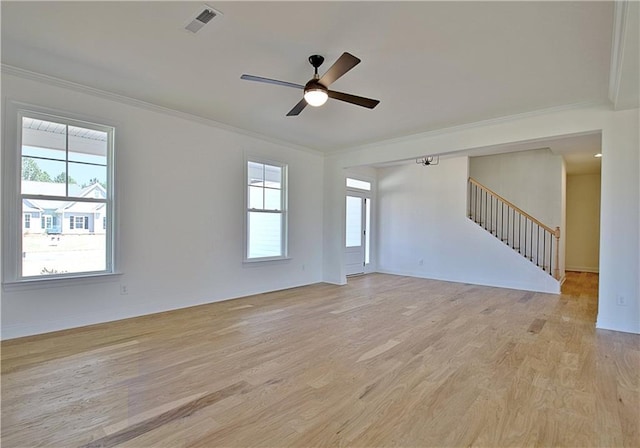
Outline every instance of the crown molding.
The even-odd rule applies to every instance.
[[[137,99],[70,81],[6,64],[1,64],[0,69],[1,73],[75,91],[127,105],[175,117],[194,122],[218,129],[265,141],[274,144],[309,153],[317,156],[324,157],[324,153],[312,148],[277,139],[251,131],[233,126],[207,118]]]
[[[624,39],[626,28],[629,5],[627,0],[619,0],[614,2],[614,19],[612,35],[612,42],[610,68],[609,83],[608,97],[615,107],[618,100],[622,71],[622,66],[624,47]]]
[[[409,142],[441,135],[464,131],[482,127],[504,124],[520,120],[554,113],[588,108],[601,107],[611,110],[611,104],[606,101],[588,101],[586,102],[574,103],[515,114],[468,123],[430,130],[377,141],[373,141],[359,145],[347,148],[337,148],[327,153],[327,156],[337,156],[377,147]],[[443,154],[441,153],[435,153],[432,155]]]

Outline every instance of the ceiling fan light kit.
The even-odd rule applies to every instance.
[[[304,98],[308,105],[312,106],[317,107],[321,106],[327,102],[328,96],[326,89],[321,86],[306,86],[305,89]]]
[[[329,90],[328,86],[361,62],[358,58],[346,52],[345,51],[321,78],[318,74],[318,68],[324,61],[324,57],[320,55],[313,55],[309,57],[309,62],[314,68],[314,77],[303,86],[298,84],[251,75],[243,74],[240,79],[291,87],[304,90],[303,97],[287,114],[287,116],[297,116],[308,105],[318,107],[323,105],[330,98],[372,109],[379,104],[379,100],[370,99],[340,92]]]

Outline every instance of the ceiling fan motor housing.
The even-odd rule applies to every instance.
[[[310,90],[321,90],[325,92],[326,93],[328,93],[328,89],[316,79],[312,79],[306,83],[304,90],[306,92]]]

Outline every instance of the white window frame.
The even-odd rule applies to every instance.
[[[3,264],[2,277],[2,285],[15,285],[41,282],[57,284],[61,281],[119,274],[116,270],[116,245],[115,233],[116,227],[115,186],[115,152],[114,148],[116,127],[101,119],[94,120],[89,117],[8,100],[5,109],[5,117],[3,125],[4,145],[2,156],[3,173],[2,218],[3,228],[2,237],[3,241],[2,256],[6,260]],[[63,123],[69,126],[76,126],[106,132],[108,136],[107,147],[107,187],[106,198],[101,200],[70,197],[66,198],[73,201],[100,202],[105,203],[108,219],[106,235],[106,268],[102,270],[24,277],[22,273],[22,207],[24,197],[21,192],[22,140],[22,117]],[[31,195],[43,199],[60,200],[60,197]]]
[[[244,194],[244,230],[243,261],[246,263],[250,263],[270,261],[285,260],[289,259],[288,254],[288,165],[284,163],[257,157],[250,156],[245,158],[244,163],[244,174],[243,178],[244,186],[243,190]],[[249,208],[249,196],[248,167],[251,162],[260,164],[273,166],[281,168],[282,175],[281,184],[281,211],[261,209],[255,209]],[[249,250],[249,212],[277,213],[281,215],[281,255],[270,257],[255,257],[249,258],[248,254]]]
[[[24,228],[27,229],[31,229],[31,213],[25,213],[24,216]]]

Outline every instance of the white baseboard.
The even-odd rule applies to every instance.
[[[564,271],[580,272],[595,273],[599,273],[599,269],[597,266],[595,267],[573,266],[566,266]]]
[[[482,286],[501,288],[522,290],[536,292],[551,294],[560,294],[560,283],[552,278],[552,281],[557,283],[551,288],[541,287],[541,284],[521,283],[506,283],[489,282],[476,278],[456,278],[434,275],[429,273],[391,269],[378,268],[377,272],[379,273],[404,276],[428,279],[441,281],[471,284]]]

